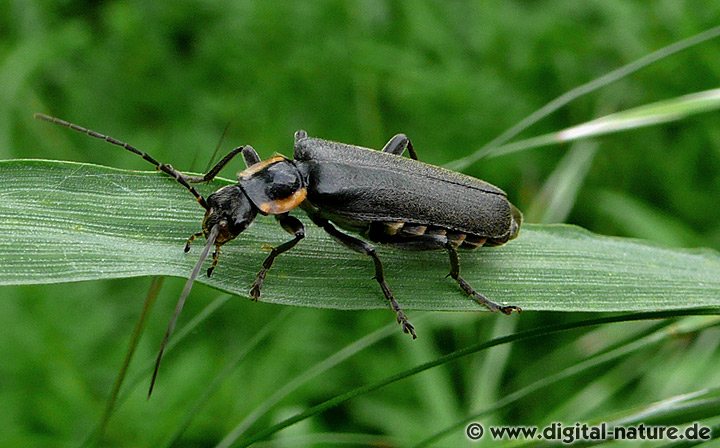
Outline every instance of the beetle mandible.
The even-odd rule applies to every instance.
[[[449,256],[451,276],[468,296],[492,311],[508,314],[521,309],[516,306],[498,304],[475,290],[460,274],[458,248],[474,249],[486,245],[500,245],[517,236],[522,222],[522,213],[509,202],[504,191],[484,181],[419,161],[411,141],[402,133],[391,138],[381,151],[309,137],[304,130],[294,133],[294,159],[278,155],[263,161],[250,145],[240,146],[232,150],[203,176],[189,176],[126,143],[58,118],[36,113],[37,118],[57,124],[122,147],[138,155],[172,177],[192,193],[205,211],[201,230],[188,238],[184,252],[189,251],[191,242],[199,236],[207,237],[207,243],[182,293],[159,352],[150,391],[165,347],[191,286],[210,250],[214,246],[211,266],[206,270],[209,277],[217,265],[221,246],[235,238],[251,224],[258,214],[274,216],[284,230],[292,235],[292,239],[272,249],[249,290],[253,300],[259,299],[265,278],[276,257],[294,247],[305,235],[303,223],[288,213],[298,207],[304,210],[312,221],[345,247],[371,258],[374,264],[375,278],[404,332],[416,337],[415,331],[386,282],[381,261],[374,247],[364,240],[348,234],[338,228],[361,235],[373,242],[414,250],[446,250]],[[205,198],[191,184],[209,182],[238,154],[242,154],[247,168],[239,173],[237,184],[225,186]],[[411,158],[402,157],[406,150]]]

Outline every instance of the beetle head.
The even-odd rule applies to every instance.
[[[256,216],[257,210],[240,188],[238,185],[229,185],[218,190],[209,196],[206,201],[208,205],[202,225],[204,235],[207,237],[216,225],[218,229],[218,234],[216,240],[216,245],[221,245],[233,239],[246,229]]]

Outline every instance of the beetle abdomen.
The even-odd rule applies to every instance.
[[[445,236],[453,246],[468,249],[475,249],[484,245],[487,241],[487,237],[461,232],[437,226],[398,222],[372,222],[364,233],[373,241],[383,243],[393,243],[398,242],[405,243],[410,240],[416,239],[421,243],[422,237],[431,236]],[[429,246],[420,244],[416,249],[423,249]]]

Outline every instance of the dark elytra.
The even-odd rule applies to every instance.
[[[307,171],[308,187],[308,200],[319,209],[320,213],[337,223],[344,222],[355,231],[367,231],[369,223],[414,223],[486,238],[490,244],[501,244],[517,234],[519,213],[512,217],[514,207],[508,202],[505,192],[489,183],[455,172],[389,153],[313,138],[304,138],[295,143],[294,159]]]

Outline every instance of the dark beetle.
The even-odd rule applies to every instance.
[[[414,329],[405,316],[385,281],[381,263],[373,247],[364,241],[339,231],[335,226],[363,235],[372,241],[415,250],[445,249],[449,252],[451,267],[450,276],[458,282],[464,291],[490,310],[508,314],[518,307],[498,305],[474,290],[459,274],[459,263],[456,248],[461,247],[474,249],[483,245],[500,245],[517,236],[522,219],[521,214],[507,199],[505,193],[497,187],[474,178],[417,161],[415,152],[409,139],[401,134],[394,136],[381,151],[308,137],[304,130],[295,133],[294,161],[279,155],[262,162],[252,147],[246,146],[235,150],[243,153],[248,168],[238,174],[238,184],[222,188],[207,198],[208,205],[201,234],[208,235],[216,224],[220,229],[216,243],[217,247],[234,238],[245,229],[258,213],[275,215],[284,229],[294,235],[293,239],[274,249],[264,263],[250,291],[252,297],[258,300],[265,275],[277,255],[290,249],[304,236],[304,224],[287,213],[298,206],[307,212],[311,220],[348,248],[371,257],[375,265],[375,276],[405,332],[415,337]],[[407,148],[412,159],[400,157]]]
[[[186,253],[195,237],[205,236],[208,241],[181,297],[163,342],[156,366],[156,373],[164,346],[173,330],[175,321],[190,287],[211,247],[215,247],[212,264],[206,273],[209,277],[217,264],[221,246],[236,237],[248,227],[258,214],[274,215],[284,230],[293,235],[292,239],[272,249],[251,287],[250,296],[257,300],[267,272],[278,255],[294,247],[305,235],[303,223],[288,213],[298,206],[306,211],[311,220],[344,246],[372,258],[375,269],[375,277],[404,331],[416,337],[414,330],[386,283],[381,262],[373,246],[362,240],[341,231],[336,227],[359,234],[372,241],[413,250],[446,250],[449,254],[451,270],[449,276],[456,280],[465,293],[490,310],[509,314],[518,307],[497,304],[476,291],[460,276],[457,247],[472,249],[485,245],[500,245],[517,236],[523,215],[508,201],[503,190],[480,180],[418,161],[410,140],[403,134],[396,135],[380,151],[308,137],[305,131],[295,132],[294,160],[277,155],[262,162],[252,146],[242,146],[234,149],[203,176],[187,176],[128,144],[57,118],[36,114],[38,118],[65,126],[122,147],[140,156],[174,178],[192,193],[206,210],[201,231],[191,236],[185,247]],[[223,187],[205,199],[190,184],[211,181],[227,163],[240,152],[248,168],[238,174],[238,184]],[[401,156],[407,150],[411,159]]]

